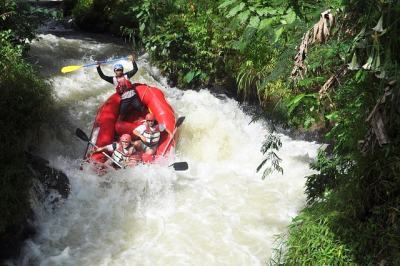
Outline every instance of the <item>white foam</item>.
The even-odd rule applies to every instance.
[[[22,255],[14,264],[63,265],[264,265],[271,255],[276,234],[284,232],[288,224],[304,203],[304,176],[312,173],[307,163],[299,158],[315,157],[318,144],[302,141],[296,141],[282,135],[283,146],[279,154],[283,160],[284,176],[275,173],[263,181],[256,169],[263,158],[260,149],[267,130],[262,122],[250,123],[251,117],[245,114],[235,100],[215,98],[209,91],[182,91],[167,86],[164,78],[143,57],[138,60],[140,70],[134,80],[159,87],[163,90],[178,116],[187,116],[181,128],[177,150],[178,160],[189,162],[189,172],[176,172],[164,166],[142,166],[110,173],[103,177],[98,177],[87,169],[78,171],[80,153],[61,156],[54,151],[53,144],[69,146],[76,146],[73,150],[83,149],[80,141],[66,142],[49,138],[42,149],[48,151],[52,164],[68,174],[72,188],[70,197],[56,211],[44,210],[44,206],[36,206],[38,235],[26,243]],[[113,87],[100,79],[94,69],[88,69],[69,75],[52,75],[51,79],[59,101],[68,104],[66,118],[81,126],[87,131],[98,107],[113,91]],[[66,39],[44,34],[42,40],[33,47],[51,47],[52,51],[69,62],[77,59],[69,60],[68,55],[63,52],[64,47],[88,56],[95,50],[100,50],[107,46],[109,51],[112,44],[98,43],[92,40]],[[104,67],[104,72],[112,73],[110,68]],[[128,70],[130,64],[123,62]]]

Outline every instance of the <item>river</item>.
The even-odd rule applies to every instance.
[[[141,55],[137,61],[140,71],[132,78],[136,82],[145,83],[162,89],[177,115],[187,117],[179,131],[180,135],[174,161],[188,161],[189,171],[176,172],[172,169],[161,165],[142,165],[134,168],[116,171],[99,178],[88,169],[79,170],[79,163],[86,145],[72,133],[78,127],[89,133],[98,107],[113,93],[114,88],[98,77],[95,67],[86,68],[67,74],[60,74],[60,67],[67,65],[80,65],[93,59],[104,59],[128,54],[131,49],[128,45],[103,38],[71,32],[63,36],[47,33],[39,35],[40,39],[33,42],[30,54],[53,87],[58,111],[49,127],[43,132],[40,154],[50,160],[51,165],[65,172],[71,181],[71,194],[67,200],[62,200],[56,205],[33,201],[37,234],[25,242],[21,256],[9,264],[14,265],[259,265],[266,265],[276,245],[276,235],[287,232],[287,226],[305,203],[304,186],[306,175],[313,173],[308,166],[308,161],[316,156],[318,144],[294,139],[281,134],[283,145],[279,153],[285,174],[274,173],[262,181],[262,173],[256,173],[256,168],[263,158],[260,148],[268,131],[265,120],[251,123],[252,117],[245,113],[238,102],[220,95],[216,96],[206,90],[196,91],[190,90],[184,91],[169,86],[157,69],[149,63],[147,55]],[[112,65],[103,65],[103,72],[112,75]],[[127,70],[131,69],[131,62],[121,61]]]

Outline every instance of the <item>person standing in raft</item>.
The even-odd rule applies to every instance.
[[[130,134],[124,134],[120,137],[119,142],[115,142],[111,144],[95,149],[90,152],[90,156],[95,153],[104,152],[102,151],[108,152],[112,152],[112,159],[124,166],[131,166],[136,165],[140,158],[135,154],[136,150],[132,144],[132,139]],[[106,163],[110,165],[114,165],[112,160],[107,160]]]
[[[164,124],[155,124],[155,117],[153,113],[148,113],[145,118],[141,125],[137,127],[133,130],[133,134],[139,137],[141,139],[134,142],[134,145],[137,150],[143,152],[148,155],[154,155],[156,152],[159,143],[161,132],[166,131],[172,137],[172,133],[166,128]]]
[[[121,97],[119,116],[118,120],[126,120],[130,105],[131,107],[132,105],[134,109],[140,112],[144,112],[145,108],[141,102],[132,83],[130,82],[130,78],[138,72],[138,67],[135,61],[135,57],[133,54],[129,57],[132,59],[133,69],[125,73],[122,71],[124,70],[122,64],[115,64],[114,69],[115,77],[107,76],[102,72],[99,61],[97,64],[97,71],[100,77],[104,80],[116,86],[116,91]]]

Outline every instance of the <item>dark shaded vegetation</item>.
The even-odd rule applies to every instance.
[[[32,182],[32,174],[27,165],[26,149],[29,144],[33,144],[37,141],[40,127],[48,114],[52,104],[51,88],[37,74],[33,67],[24,60],[25,54],[28,48],[26,41],[34,38],[34,30],[39,22],[38,17],[25,2],[8,0],[0,3],[0,99],[0,195],[0,243],[7,243],[25,233],[23,228],[26,220],[30,213],[29,194]],[[8,256],[7,250],[2,249],[1,255]],[[9,248],[13,247],[9,243]]]

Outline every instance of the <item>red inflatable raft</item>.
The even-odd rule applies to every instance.
[[[119,136],[126,133],[134,137],[132,131],[142,123],[146,114],[131,110],[128,119],[125,121],[117,121],[119,115],[120,97],[116,92],[108,98],[106,102],[102,105],[97,114],[93,127],[91,135],[91,141],[99,147],[107,145],[116,141]],[[155,87],[151,87],[144,84],[135,84],[137,93],[143,104],[148,108],[149,112],[153,113],[158,123],[163,123],[170,132],[174,132],[175,122],[175,116],[173,110],[166,100],[162,91]],[[175,145],[176,134],[174,140],[170,141],[169,134],[165,131],[161,133],[159,145],[156,154],[153,158],[143,157],[143,161],[150,161],[156,157],[161,156],[165,150],[166,155]],[[101,153],[96,153],[91,155],[90,159],[96,162],[105,162],[107,158]],[[88,152],[87,152],[85,157],[88,156]]]

